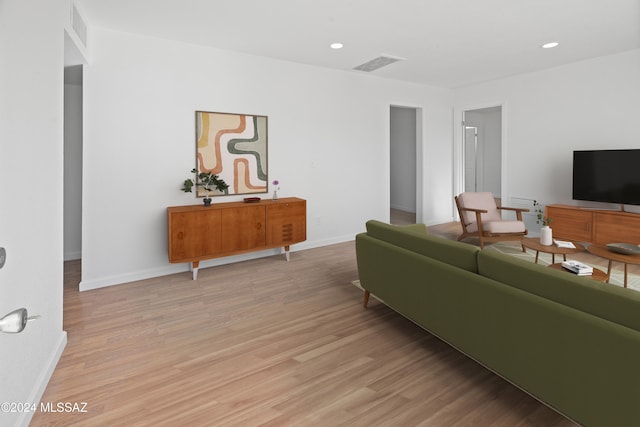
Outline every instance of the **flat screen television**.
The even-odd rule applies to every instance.
[[[573,151],[573,199],[621,204],[640,205],[640,149],[622,149],[618,150],[591,150]]]

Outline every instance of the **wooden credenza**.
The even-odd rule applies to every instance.
[[[192,262],[193,279],[196,280],[200,261],[237,254],[280,247],[284,247],[287,261],[291,244],[298,243],[306,240],[306,201],[298,198],[282,198],[277,201],[265,200],[255,203],[234,202],[213,204],[208,207],[201,205],[167,207],[168,221],[168,247],[169,261],[173,263]]]
[[[546,206],[546,216],[552,218],[551,226],[554,237],[581,242],[601,244],[616,243],[622,242],[640,244],[640,214],[620,211],[590,209],[567,205],[552,204]]]

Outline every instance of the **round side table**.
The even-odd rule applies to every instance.
[[[581,243],[572,242],[576,248],[567,248],[559,247],[554,244],[550,245],[541,245],[538,237],[522,238],[522,247],[524,252],[526,248],[536,251],[535,263],[538,263],[539,252],[550,253],[552,256],[552,264],[555,264],[555,254],[563,255],[563,260],[566,260],[566,255],[583,252],[585,248]]]
[[[598,281],[605,283],[607,282],[609,277],[608,274],[601,270],[593,267],[593,274],[589,275],[578,276],[577,274],[571,272],[563,267],[561,263],[556,263],[549,265],[549,267],[558,270],[565,271],[570,274],[573,274],[579,277],[586,277]]]
[[[606,245],[592,244],[587,247],[588,252],[608,260],[607,278],[607,282],[609,281],[612,267],[612,261],[624,263],[624,287],[627,288],[628,280],[627,276],[628,264],[640,265],[640,255],[627,255],[611,251]]]

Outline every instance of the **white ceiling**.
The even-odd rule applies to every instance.
[[[381,77],[452,88],[634,49],[640,48],[640,0],[275,0],[75,0],[90,25],[128,32],[210,46],[289,61],[348,71],[381,55],[390,55],[407,59],[372,72]],[[542,50],[541,43],[558,40],[560,47]],[[340,41],[345,47],[340,50],[331,50],[329,44]]]

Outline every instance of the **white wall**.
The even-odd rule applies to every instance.
[[[640,115],[640,49],[575,63],[560,67],[521,75],[454,90],[456,111],[471,105],[505,104],[505,121],[506,133],[503,137],[503,142],[506,146],[507,196],[535,199],[543,203],[579,203],[572,201],[572,151],[576,149],[639,148],[640,144],[637,129],[637,119]]]
[[[26,307],[30,314],[39,314],[41,318],[28,324],[21,334],[0,334],[0,402],[37,403],[66,342],[66,336],[62,329],[63,259],[63,57],[64,19],[68,15],[64,0],[2,0],[0,4],[0,111],[0,178],[4,184],[0,186],[0,245],[7,249],[7,261],[0,273],[0,317],[18,307]],[[33,414],[0,411],[0,426],[26,425]]]
[[[354,72],[323,69],[199,46],[97,29],[92,32],[92,63],[84,68],[84,87],[82,279],[81,290],[187,270],[187,264],[172,265],[167,262],[166,206],[201,203],[200,199],[180,191],[181,184],[195,164],[194,110],[260,114],[269,116],[269,177],[280,179],[280,197],[297,196],[308,200],[308,242],[294,246],[292,250],[353,239],[369,218],[389,220],[389,109],[391,105],[411,105],[424,109],[425,130],[423,141],[428,186],[423,199],[426,221],[441,222],[451,218],[451,94],[449,90],[396,82]],[[206,262],[204,266],[244,259],[255,254]],[[233,196],[213,200],[221,202],[241,199]]]
[[[398,209],[409,212],[416,212],[416,110],[412,108],[390,107],[390,160],[391,181],[390,204],[391,208]]]

